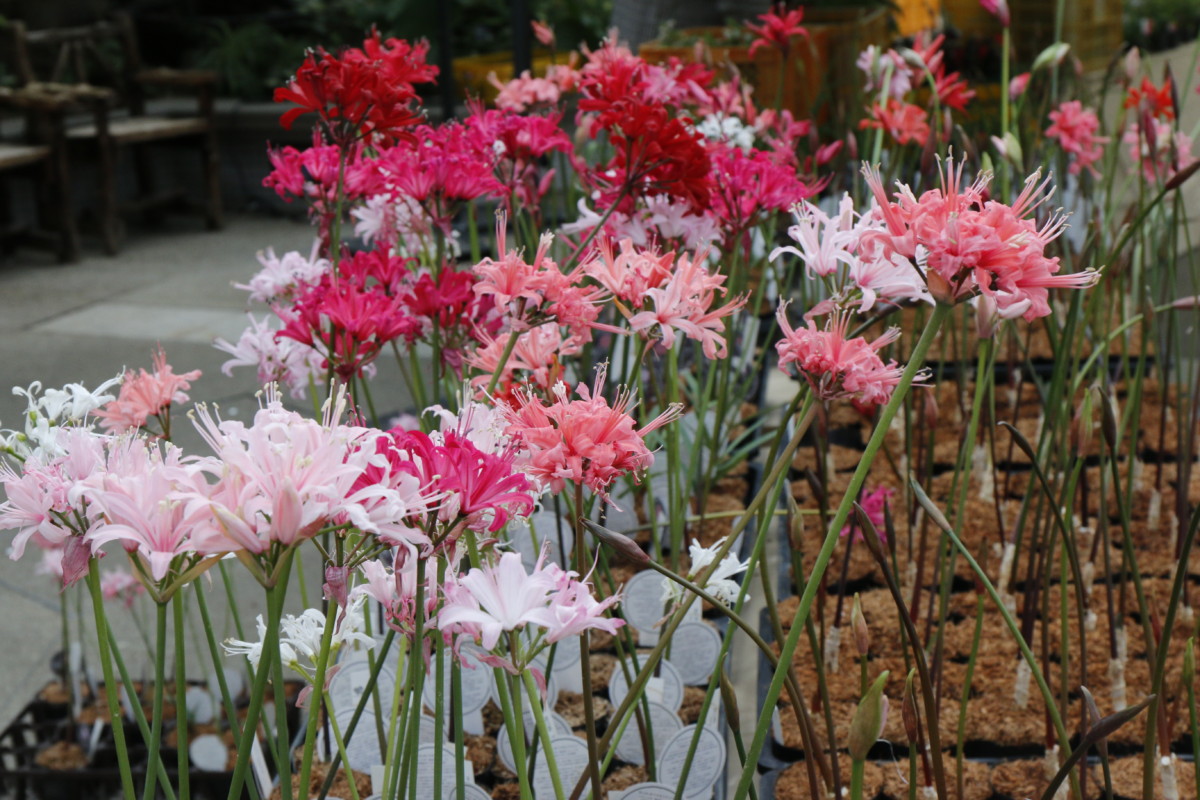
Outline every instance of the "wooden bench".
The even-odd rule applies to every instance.
[[[181,203],[188,195],[182,187],[160,189],[156,184],[148,145],[178,144],[200,153],[202,170],[202,212],[210,230],[222,227],[219,154],[214,115],[214,99],[217,75],[211,71],[146,68],[141,62],[132,20],[128,15],[120,14],[113,19],[85,26],[29,31],[19,20],[7,26],[13,68],[22,87],[36,83],[39,70],[55,83],[71,77],[77,84],[106,87],[110,92],[106,101],[90,104],[90,120],[68,121],[65,131],[66,140],[80,150],[90,151],[98,161],[99,228],[106,253],[116,254],[124,235],[122,214],[140,211],[153,221],[163,206]],[[184,117],[154,116],[146,113],[147,90],[157,88],[194,93],[197,105],[194,115]],[[139,196],[122,205],[118,196],[117,168],[124,149],[132,153]]]
[[[0,218],[6,225],[0,232],[2,243],[25,242],[49,246],[55,250],[61,262],[73,262],[79,257],[79,238],[75,221],[64,121],[66,114],[84,112],[95,102],[106,102],[107,92],[89,87],[78,88],[60,85],[31,83],[20,89],[0,88],[0,107],[39,120],[38,129],[27,128],[24,141],[0,141],[0,174],[8,175],[26,173],[35,189],[34,220],[33,225],[17,225],[11,221],[9,186],[0,186]]]

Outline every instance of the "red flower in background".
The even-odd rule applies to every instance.
[[[320,48],[310,50],[294,77],[283,87],[276,89],[274,96],[275,102],[294,102],[297,106],[282,115],[280,122],[288,130],[299,116],[309,113],[317,114],[334,143],[343,146],[362,136],[374,135],[387,142],[405,134],[404,129],[420,121],[410,104],[416,99],[414,84],[433,82],[438,68],[425,63],[428,42],[414,44],[391,38],[385,40],[374,30],[361,49],[349,48],[337,57]]]
[[[1140,87],[1130,87],[1124,103],[1125,108],[1136,108],[1141,113],[1149,113],[1153,118],[1174,119],[1175,115],[1175,105],[1173,97],[1171,77],[1167,76],[1161,87],[1156,87],[1149,78],[1143,78]]]
[[[930,132],[927,113],[921,107],[889,98],[885,107],[875,104],[870,108],[871,118],[860,121],[860,129],[884,129],[899,145],[913,143],[923,147],[927,142]]]
[[[770,11],[757,17],[763,22],[759,26],[749,22],[745,22],[746,29],[758,35],[751,45],[748,54],[752,57],[759,48],[774,46],[785,52],[790,48],[791,39],[796,36],[808,37],[808,31],[800,25],[803,15],[802,6],[787,12],[783,3],[779,3]]]

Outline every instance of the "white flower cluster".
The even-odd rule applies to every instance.
[[[733,578],[746,570],[750,563],[740,561],[735,554],[729,553],[719,563],[707,582],[700,584],[700,588],[704,589],[715,598],[726,605],[731,606],[737,598],[741,586]],[[695,538],[689,548],[691,565],[687,577],[693,580],[716,559],[717,552],[728,537],[723,537],[708,548],[702,547]],[[679,599],[682,593],[681,587],[671,579],[663,578],[663,602],[673,602]]]
[[[59,432],[66,427],[88,427],[88,417],[92,412],[116,398],[107,391],[122,382],[122,373],[91,390],[78,383],[67,384],[60,389],[42,389],[41,382],[35,382],[26,389],[14,386],[13,394],[27,399],[23,430],[0,429],[0,450],[9,452],[23,461],[32,458],[43,461],[66,454],[57,443]]]
[[[310,680],[316,667],[325,627],[325,614],[317,608],[310,608],[298,615],[285,615],[280,622],[279,654],[284,664]],[[368,649],[374,646],[375,641],[365,634],[364,604],[366,595],[360,594],[351,597],[344,611],[338,613],[336,625],[331,641],[330,655],[337,653],[341,646],[352,641],[360,642]],[[223,645],[228,655],[245,654],[252,666],[257,669],[261,658],[266,625],[260,614],[257,618],[258,639],[254,641],[226,640]]]

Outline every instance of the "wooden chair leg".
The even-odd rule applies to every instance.
[[[223,215],[220,174],[220,158],[216,132],[212,129],[205,137],[202,153],[204,177],[206,192],[206,223],[209,230],[217,230],[223,227]]]
[[[80,244],[71,189],[68,149],[60,127],[52,143],[52,151],[49,170],[54,194],[54,223],[59,235],[58,256],[61,263],[70,263],[77,261],[80,256]]]
[[[134,163],[139,202],[151,200],[155,194],[155,183],[153,169],[152,154],[147,145],[131,145]],[[164,216],[162,210],[155,205],[148,205],[144,207],[144,216],[147,223],[155,225],[161,222]]]
[[[118,253],[123,235],[123,227],[120,215],[117,190],[116,164],[118,156],[116,149],[111,143],[102,139],[99,143],[99,213],[100,233],[105,253],[111,256]]]

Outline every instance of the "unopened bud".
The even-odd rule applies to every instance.
[[[1078,458],[1085,458],[1090,447],[1093,423],[1092,416],[1092,393],[1088,392],[1074,414],[1070,430],[1070,441],[1073,453]]]
[[[1182,672],[1181,676],[1182,686],[1187,687],[1194,687],[1196,672],[1195,668],[1194,637],[1191,637],[1187,642],[1184,652]]]
[[[1118,427],[1116,413],[1113,399],[1107,392],[1102,390],[1100,394],[1102,402],[1101,430],[1107,446],[1115,452],[1118,436]]]
[[[851,615],[851,622],[856,650],[861,658],[868,655],[870,646],[870,635],[868,626],[862,611],[859,594],[855,592]]]
[[[1126,80],[1130,83],[1135,83],[1141,72],[1141,61],[1140,50],[1136,47],[1132,47],[1126,54],[1123,63]]]
[[[649,557],[634,540],[622,534],[599,525],[588,520],[584,520],[585,524],[595,537],[629,560],[639,564],[649,563]]]
[[[1070,50],[1070,45],[1063,42],[1058,42],[1047,47],[1037,56],[1032,65],[1031,71],[1034,72],[1046,67],[1053,66],[1057,67],[1063,62]]]
[[[848,741],[848,750],[852,760],[861,761],[866,759],[870,749],[881,735],[886,721],[888,710],[888,699],[882,692],[890,673],[884,670],[870,687],[857,707],[850,726]]]
[[[918,714],[914,684],[916,671],[914,669],[908,674],[902,699],[902,719],[908,741],[911,747],[920,747],[921,743],[919,735]]]
[[[939,410],[936,397],[933,391],[923,392],[923,407],[922,407],[924,422],[930,431],[936,429],[938,422]]]

